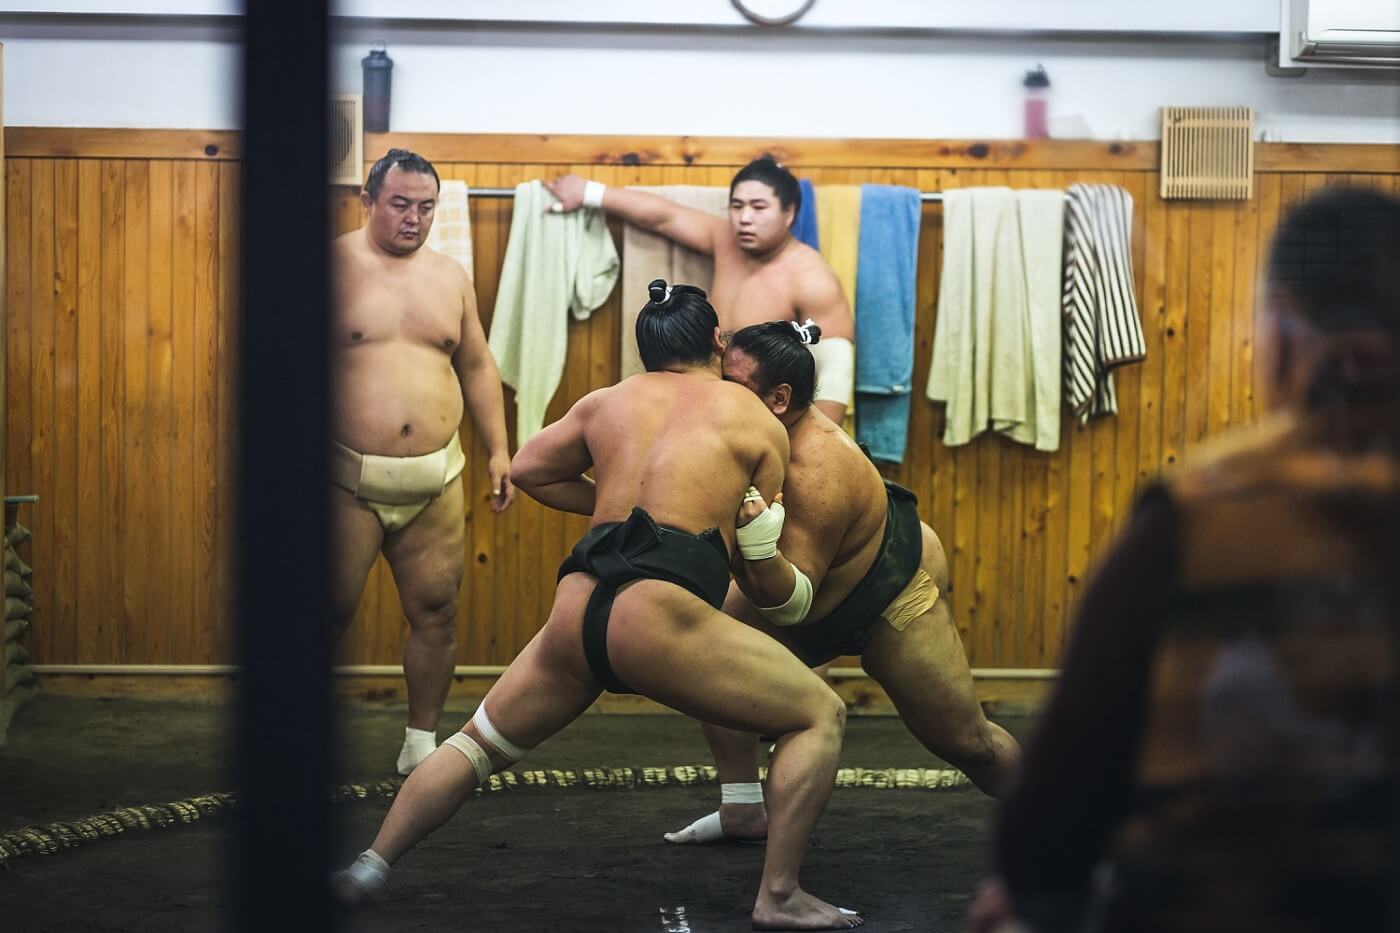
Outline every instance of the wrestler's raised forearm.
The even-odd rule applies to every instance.
[[[547,507],[562,511],[591,516],[596,506],[596,485],[587,475],[565,480],[535,484],[524,482],[517,475],[515,485],[529,496]]]

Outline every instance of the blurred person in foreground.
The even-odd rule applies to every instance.
[[[1147,491],[1084,598],[1058,687],[1027,750],[1019,786],[1006,804],[996,842],[996,877],[982,885],[968,916],[971,933],[1066,930],[1314,933],[1392,929],[1395,764],[1400,490],[1400,200],[1363,190],[1332,189],[1301,203],[1284,218],[1270,253],[1259,350],[1266,413],[1257,424],[1219,441]]]

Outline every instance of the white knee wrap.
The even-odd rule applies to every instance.
[[[849,407],[854,396],[855,366],[854,346],[851,340],[844,338],[824,338],[808,348],[814,356],[816,380],[815,400],[838,402]]]
[[[483,738],[500,752],[502,756],[514,763],[526,757],[530,749],[518,746],[506,739],[494,726],[488,716],[483,702],[478,708],[474,715],[472,720]]]
[[[477,784],[484,784],[491,774],[492,770],[488,754],[481,746],[465,733],[459,731],[443,741],[442,745],[451,747],[463,754],[471,764],[475,773]]]

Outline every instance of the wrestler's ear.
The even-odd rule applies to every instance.
[[[792,387],[785,383],[781,383],[768,392],[768,401],[770,409],[775,415],[780,416],[788,411],[791,403],[792,393]]]
[[[728,346],[732,333],[723,330],[718,326],[714,328],[712,336],[712,344],[714,353],[718,354],[722,354]]]
[[[367,210],[373,205],[373,200],[369,194],[368,191],[362,188],[360,194],[360,202],[363,209]]]

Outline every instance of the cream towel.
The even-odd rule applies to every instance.
[[[848,305],[854,314],[860,235],[861,185],[821,185],[816,188],[818,234],[821,254],[836,276],[845,293]]]
[[[434,250],[456,260],[474,281],[474,268],[468,198],[468,186],[463,180],[442,180],[434,215],[433,223],[425,244]]]
[[[620,345],[620,380],[643,371],[635,339],[636,317],[649,300],[647,286],[652,280],[663,277],[668,283],[696,285],[709,292],[713,282],[713,259],[634,225],[626,224],[623,235],[622,305]],[[657,194],[683,206],[694,208],[720,218],[728,217],[729,188],[680,185],[676,186],[639,186],[631,189]]]
[[[818,236],[821,254],[841,285],[853,317],[856,312],[856,292],[861,222],[861,185],[818,185],[816,189]],[[851,436],[855,438],[855,403],[847,406],[842,428]]]
[[[1063,376],[1062,371],[1063,328],[1062,317],[1062,257],[1064,237],[1065,195],[1060,190],[1023,190],[1016,193],[1025,268],[1032,378],[1027,385],[1032,394],[1028,407],[1033,421],[1033,437],[1024,438],[1039,451],[1052,452],[1059,448]]]
[[[568,313],[578,320],[585,319],[610,296],[619,276],[619,258],[602,213],[589,208],[562,215],[545,212],[556,200],[537,180],[516,185],[511,225],[488,342],[504,383],[516,390],[518,447],[541,429],[545,412],[560,382],[566,358]]]
[[[1058,311],[1059,245],[1064,197],[1058,192],[1013,192],[1008,188],[975,188],[944,192],[944,259],[935,340],[926,395],[932,400],[946,402],[944,443],[950,446],[965,444],[989,428],[1042,450],[1058,449],[1059,316]]]

